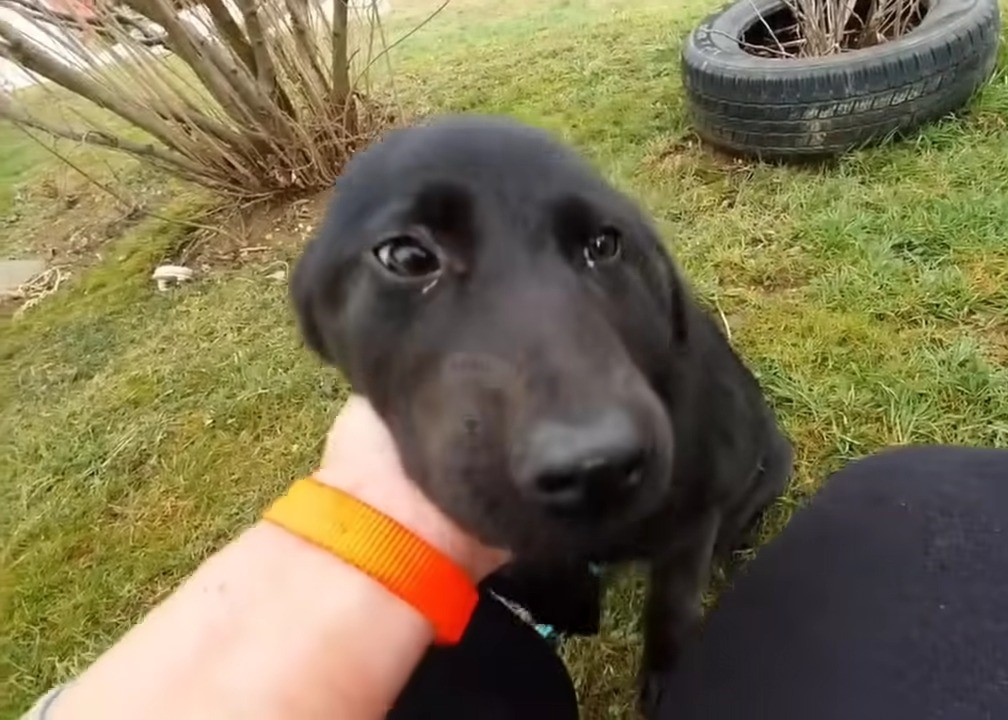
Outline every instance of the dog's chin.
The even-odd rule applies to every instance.
[[[572,512],[560,514],[549,512],[540,505],[512,498],[508,501],[472,498],[455,512],[448,511],[458,523],[487,545],[506,548],[517,557],[533,561],[568,560],[572,558],[605,558],[633,544],[634,537],[642,521],[664,504],[668,483],[657,477],[654,481],[643,483],[635,495],[619,505],[599,511]]]

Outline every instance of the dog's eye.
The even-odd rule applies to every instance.
[[[374,249],[374,253],[379,262],[392,273],[401,277],[415,279],[425,278],[434,274],[440,270],[440,261],[437,255],[417,239],[409,235],[399,235],[384,241]]]
[[[621,248],[620,236],[617,230],[613,228],[604,228],[590,239],[584,248],[584,254],[585,260],[589,267],[615,259],[619,256]]]

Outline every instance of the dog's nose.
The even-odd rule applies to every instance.
[[[533,429],[518,469],[516,479],[525,494],[551,511],[560,514],[602,514],[628,498],[641,483],[646,453],[637,426],[624,410],[610,409],[577,424],[543,420]]]

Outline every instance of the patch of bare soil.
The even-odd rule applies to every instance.
[[[747,171],[752,168],[752,163],[724,152],[702,141],[692,131],[659,146],[646,156],[644,163],[660,173],[673,175],[690,174],[702,177],[709,175],[711,179],[723,179],[723,173]]]
[[[102,259],[102,251],[108,242],[118,237],[143,218],[148,203],[156,199],[157,190],[131,192],[128,205],[95,186],[81,185],[62,187],[52,179],[48,179],[19,196],[8,214],[0,219],[0,252],[9,257],[40,257],[50,265],[59,265],[74,270]]]
[[[972,324],[979,334],[985,357],[996,367],[1008,367],[1008,322],[1002,316],[989,315],[989,316],[976,318]]]
[[[66,170],[48,174],[38,182],[20,188],[7,210],[0,218],[0,257],[12,259],[40,259],[45,265],[44,271],[13,292],[5,293],[0,302],[0,316],[6,317],[55,293],[66,281],[78,276],[87,268],[103,260],[109,244],[142,220],[150,207],[160,205],[167,194],[157,183],[144,184],[142,177],[133,177],[117,197]]]
[[[204,275],[250,266],[262,268],[275,268],[276,272],[286,272],[288,263],[297,256],[320,222],[331,192],[328,190],[305,198],[222,209],[203,223],[216,229],[195,231],[176,261]]]

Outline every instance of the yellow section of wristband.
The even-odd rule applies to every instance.
[[[329,552],[368,575],[416,609],[430,621],[435,630],[436,643],[453,644],[459,641],[479,600],[477,591],[469,576],[448,557],[396,521],[367,504],[342,491],[311,478],[297,480],[264,514],[264,519]]]

